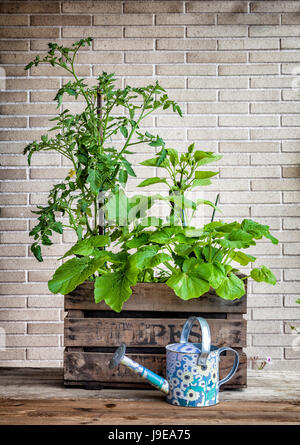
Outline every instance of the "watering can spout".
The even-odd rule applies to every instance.
[[[126,346],[123,342],[115,352],[109,364],[109,368],[112,369],[118,366],[120,363],[126,366],[153,386],[165,394],[169,394],[169,384],[167,380],[141,365],[125,355],[126,351]]]

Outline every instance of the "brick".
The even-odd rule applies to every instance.
[[[246,141],[241,142],[220,142],[219,149],[220,152],[257,152],[279,152],[280,146],[278,142],[262,142]],[[221,117],[224,119],[225,116]]]
[[[49,78],[47,79],[7,79],[6,82],[6,90],[20,90],[24,91],[31,90],[39,90],[44,88],[49,90],[53,89],[54,90],[58,89],[60,87],[60,83],[59,79],[53,79]]]
[[[156,25],[211,25],[215,25],[215,16],[212,14],[192,14],[186,13],[188,14],[176,14],[160,15],[156,15]]]
[[[281,307],[282,305],[282,297],[275,295],[276,296],[268,295],[251,295],[248,300],[247,304],[249,308],[258,307]]]
[[[188,12],[223,12],[221,13],[229,12],[240,13],[248,11],[248,6],[246,1],[221,1],[193,1],[187,2],[186,8]]]
[[[0,43],[0,51],[24,51],[28,50],[28,41],[24,40],[25,41],[17,40],[1,40]]]
[[[279,74],[279,66],[275,64],[246,64],[242,65],[219,65],[219,75],[260,75]]]
[[[15,192],[16,186],[18,187],[18,191],[21,192],[35,192],[39,189],[39,192],[48,192],[50,189],[57,181],[37,181],[31,180],[33,181],[28,181],[8,182],[2,182],[0,185],[1,191],[10,193],[11,192]]]
[[[91,25],[91,16],[87,15],[52,15],[48,14],[43,16],[34,16],[34,15],[30,17],[30,25],[33,26],[82,26],[86,25],[87,26]]]
[[[23,194],[2,194],[0,197],[0,203],[3,205],[18,205],[27,204],[27,196]]]
[[[291,86],[291,79],[287,77],[283,77],[279,76],[275,77],[267,76],[263,76],[265,77],[255,77],[250,79],[250,87],[253,88],[290,88]]]
[[[300,228],[300,219],[296,218],[285,218],[283,221],[283,229],[290,230],[295,229],[299,230]]]
[[[289,128],[289,129],[282,128],[280,129],[263,129],[265,130],[260,129],[250,130],[250,138],[253,139],[284,139],[288,138],[293,139],[298,139],[300,134],[300,131],[297,129],[293,129]],[[286,159],[288,159],[288,155],[286,155]],[[295,161],[291,162],[294,163]],[[290,162],[285,162],[288,163]]]
[[[282,93],[282,99],[285,101],[296,101],[300,100],[299,94],[297,89],[292,89],[290,90],[283,90]]]
[[[22,322],[2,322],[4,321],[0,322],[0,329],[2,329],[4,330],[6,334],[25,334],[26,332],[26,323]]]
[[[111,26],[97,27],[81,27],[78,26],[74,27],[68,27],[62,29],[62,37],[77,37],[81,38],[94,37],[122,37],[122,27]],[[45,27],[41,29],[46,29]]]
[[[41,321],[45,320],[46,321],[60,321],[59,313],[61,312],[57,309],[24,309],[20,310],[16,309],[10,309],[8,310],[0,310],[0,320],[11,321],[32,321],[36,320]]]
[[[30,335],[23,336],[19,335],[10,335],[6,337],[7,346],[10,347],[25,347],[30,346],[32,347],[37,346],[35,347],[45,346],[49,347],[50,346],[58,346],[58,338],[55,336],[50,336],[42,335],[44,336]]]
[[[276,166],[274,167],[268,167],[268,170],[264,167],[239,167],[234,169],[234,171],[230,168],[222,168],[220,175],[221,177],[228,178],[242,177],[243,178],[255,178],[253,177],[260,178],[258,177],[269,178],[280,177],[280,167]]]
[[[131,39],[108,39],[107,40],[103,39],[97,39],[93,42],[95,50],[112,51],[118,50],[119,51],[141,51],[152,50],[154,49],[152,40],[142,38],[138,39]]]
[[[49,14],[50,13],[59,13],[59,2],[51,2],[50,4],[42,3],[39,1],[33,1],[29,2],[3,2],[0,6],[0,13],[8,13],[16,14],[20,13],[24,14],[31,13],[38,13],[40,14],[45,13]]]
[[[27,124],[27,120],[26,118],[8,117],[4,117],[2,116],[0,120],[0,128],[26,128]]]
[[[26,353],[25,349],[21,349],[5,348],[4,350],[0,350],[0,360],[25,360],[26,358]]]
[[[300,32],[299,27],[291,25],[269,26],[259,26],[253,25],[249,27],[249,36],[252,37],[271,37],[280,36],[287,37],[291,36],[291,37],[300,35]]]
[[[233,129],[229,130],[216,128],[218,129],[210,130],[212,129],[194,130],[195,129],[188,130],[188,138],[192,140],[222,140],[243,139],[247,139],[248,131],[244,129]]]
[[[45,298],[45,296],[39,297],[41,296],[35,297],[28,297],[28,300],[27,307],[32,308],[63,308],[64,306],[64,297],[60,295],[58,296],[51,296],[47,295]]]
[[[290,178],[299,178],[300,174],[300,168],[298,167],[283,167],[282,174],[283,177]]]
[[[299,5],[297,1],[283,1],[285,2],[270,1],[267,3],[264,1],[255,1],[250,3],[250,11],[253,12],[265,12],[269,13],[276,12],[299,12]]]
[[[294,336],[289,334],[281,334],[273,335],[271,334],[269,335],[266,334],[262,336],[258,335],[253,335],[253,345],[256,346],[260,346],[264,345],[269,346],[290,346],[292,345],[294,340]]]
[[[157,123],[159,127],[215,127],[217,124],[217,120],[215,116],[185,116],[179,120],[177,116],[159,116],[157,119]]]
[[[14,272],[7,271],[3,272],[0,272],[0,281],[3,282],[21,282],[25,281],[25,272]]]
[[[222,37],[226,36],[235,37],[240,37],[247,36],[247,26],[237,26],[225,25],[209,26],[203,25],[205,26],[187,26],[187,37]]]
[[[229,90],[227,91],[220,91],[220,101],[239,101],[241,102],[246,101],[252,102],[261,101],[280,101],[280,91],[272,90],[260,91],[262,90]],[[268,126],[268,124],[264,122],[264,126]],[[263,118],[266,119],[266,117]]]
[[[254,165],[258,165],[267,163],[273,165],[280,164],[278,165],[285,164],[294,164],[298,162],[299,162],[299,155],[291,153],[286,153],[284,154],[267,154],[269,155],[261,154],[255,154],[251,155],[251,163]],[[257,131],[259,130],[254,130]]]
[[[230,62],[234,63],[247,62],[247,54],[242,52],[225,52],[220,51],[216,52],[207,52],[187,53],[187,62],[190,63],[230,63]]]
[[[185,79],[182,77],[171,77],[167,78],[159,77],[152,77],[148,79],[147,80],[143,77],[139,78],[131,78],[125,79],[125,85],[130,84],[128,85],[133,85],[136,87],[144,87],[146,82],[150,82],[153,83],[157,80],[162,87],[166,89],[172,89],[177,88],[184,89],[185,87]]]
[[[14,257],[14,256],[19,258],[19,262],[20,260],[21,262],[20,257],[24,257],[26,254],[26,247],[24,246],[19,246],[1,246],[1,253],[3,257],[10,257],[10,256]],[[5,266],[4,262],[0,268],[7,270],[5,269],[9,269],[9,267],[5,267]],[[7,260],[4,261],[9,263],[9,260],[5,259]],[[15,267],[15,269],[19,269],[19,267]],[[1,260],[0,262],[1,264]]]
[[[179,1],[161,1],[149,2],[145,3],[144,1],[136,1],[132,2],[125,2],[124,9],[125,13],[163,13],[180,13],[184,12],[183,9],[183,2]]]
[[[0,26],[27,26],[28,24],[28,16],[24,15],[1,15],[0,18]]]
[[[1,219],[0,222],[0,230],[5,231],[25,231],[27,228],[27,222],[25,221],[15,220],[5,219]]]
[[[25,27],[21,28],[17,28],[12,27],[8,28],[0,28],[0,37],[9,38],[18,38],[22,39],[27,38],[55,38],[59,37],[59,28],[53,27],[47,27],[41,28],[43,27],[27,28]]]
[[[291,75],[296,76],[298,72],[299,64],[295,63],[282,63],[281,66],[281,73],[284,75]],[[297,78],[296,81],[296,87],[299,83],[299,81]],[[292,81],[294,79],[291,79],[290,86],[293,86]]]
[[[114,14],[118,14],[122,12],[122,1],[101,1],[101,3],[98,1],[76,1],[76,3],[73,1],[64,1],[62,5],[62,11],[68,13],[99,13],[103,14],[105,13]]]
[[[251,320],[247,321],[247,329],[250,334],[259,333],[270,333],[277,334],[282,332],[281,327],[281,322],[267,321],[262,321]]]
[[[112,14],[108,15],[102,14],[94,16],[93,23],[96,26],[100,25],[101,26],[105,25],[106,26],[111,25],[109,26],[126,25],[124,26],[131,25],[139,25],[143,22],[143,25],[153,25],[153,16],[150,14],[138,14],[140,15],[132,14],[128,14],[118,15]]]
[[[284,273],[284,277],[285,281],[295,281],[299,280],[299,270],[298,272],[295,268],[294,270],[285,270]],[[300,247],[298,250],[298,255],[300,252]]]
[[[262,49],[280,49],[280,43],[279,39],[273,38],[275,39],[246,38],[241,39],[218,39],[218,50],[231,50],[229,51],[237,50],[247,50],[251,49],[255,50]]]
[[[282,38],[281,41],[281,48],[284,49],[296,49],[300,48],[300,38],[294,37],[296,38]]]
[[[248,78],[241,78],[237,79],[233,77],[234,78],[228,78],[224,77],[222,78],[218,77],[214,77],[206,78],[198,77],[200,78],[188,78],[188,88],[196,88],[205,89],[207,88],[214,89],[241,88],[248,88]]]
[[[176,52],[177,53],[171,52],[155,52],[141,52],[137,53],[133,52],[127,52],[125,55],[125,63],[130,63],[143,64],[147,63],[151,64],[170,63],[184,63],[184,54]]]
[[[134,27],[125,27],[125,37],[142,37],[146,38],[165,37],[184,37],[184,26],[136,26]]]
[[[276,205],[272,206],[267,205],[261,206],[257,206],[252,208],[252,216],[259,216],[263,214],[267,216],[300,216],[300,208],[298,208],[292,205],[287,205],[281,204],[280,206]]]
[[[27,93],[23,92],[0,92],[0,102],[3,103],[7,103],[26,102],[27,100]]]
[[[269,203],[280,203],[280,192],[242,192],[222,192],[220,196],[220,203],[231,203],[229,204],[249,203],[254,204],[259,203],[263,203],[267,201]]]
[[[194,103],[188,104],[188,113],[191,114],[230,114],[243,113],[248,114],[248,103],[233,103],[235,102],[229,103],[230,102],[224,103],[207,103]]]
[[[199,39],[162,39],[157,40],[156,44],[157,46],[157,50],[177,50],[175,51],[184,50],[217,50],[216,40],[210,39],[201,40]]]
[[[300,253],[300,244],[292,243],[290,244],[286,244],[284,247],[284,254],[287,255],[299,255]]]
[[[287,190],[300,190],[300,180],[294,179],[296,180],[284,179],[272,180],[268,180],[267,182],[261,179],[257,179],[252,181],[252,186],[253,190],[282,190],[280,191]]]
[[[13,296],[15,297],[9,296],[0,296],[1,307],[4,309],[5,308],[25,308],[26,306],[26,298],[23,296]],[[2,285],[5,286],[6,284]]]
[[[262,121],[261,116],[257,116],[253,115],[254,116],[219,116],[219,126],[223,127],[224,126],[228,126],[232,127],[236,126],[243,127],[261,127]],[[264,116],[264,125],[269,126],[279,126],[279,116],[270,116]]]
[[[231,14],[225,13],[227,14],[222,14],[218,15],[218,24],[228,25],[243,24],[272,25],[278,25],[280,22],[280,16],[277,14],[243,14],[235,13]]]
[[[45,323],[28,323],[28,334],[63,334],[63,323],[49,323],[43,322]]]
[[[282,119],[282,126],[298,126],[299,122],[298,115],[290,115],[284,116],[283,114]]]
[[[29,360],[62,360],[63,358],[63,348],[48,348],[44,349],[36,348],[28,348],[27,351],[26,358]]]
[[[299,62],[300,58],[300,57],[297,52],[283,51],[261,51],[257,52],[250,52],[249,57],[249,61],[252,63],[256,63],[265,62],[263,63],[272,62],[270,63],[279,62]]]
[[[152,65],[131,65],[125,64],[127,65],[107,65],[95,66],[93,69],[93,75],[96,76],[102,75],[101,74],[104,69],[107,72],[114,72],[116,76],[136,76],[137,74],[141,76],[152,76],[153,72],[153,68]]]
[[[300,103],[274,103],[268,102],[270,103],[256,103],[250,104],[250,107],[251,113],[260,113],[265,114],[272,113],[277,114],[288,113],[293,114],[299,112],[300,108]]]
[[[163,75],[170,76],[174,75],[179,76],[179,75],[188,76],[202,76],[200,75],[209,76],[209,75],[216,76],[216,67],[213,65],[176,65],[176,67],[174,70],[174,65],[160,65],[156,67],[156,75]]]

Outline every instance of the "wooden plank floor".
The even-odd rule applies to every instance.
[[[182,408],[166,404],[163,395],[157,391],[149,390],[131,390],[107,389],[100,391],[67,388],[63,388],[61,370],[51,369],[34,370],[30,369],[16,369],[0,368],[0,425],[59,425],[92,424],[99,425],[194,425],[227,425],[300,424],[300,374],[289,375],[281,373],[261,372],[248,372],[249,388],[238,391],[223,391],[220,395],[220,404],[205,408]]]

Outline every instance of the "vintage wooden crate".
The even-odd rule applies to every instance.
[[[190,315],[202,316],[208,320],[212,337],[212,344],[220,346],[227,345],[238,350],[240,357],[240,365],[234,377],[222,387],[229,388],[244,388],[247,384],[247,360],[242,348],[246,346],[246,320],[242,317],[246,310],[246,295],[239,300],[233,301],[222,300],[213,293],[208,293],[199,298],[186,301],[179,299],[169,287],[161,283],[138,283],[133,289],[133,294],[125,304],[121,313],[116,313],[103,303],[95,304],[93,298],[93,282],[86,282],[65,297],[65,309],[67,313],[64,323],[64,382],[66,386],[75,386],[88,388],[117,387],[130,387],[134,388],[151,387],[124,366],[110,370],[108,364],[116,348],[124,341],[127,346],[127,355],[160,375],[165,375],[165,346],[169,343],[178,342],[183,324]],[[220,369],[220,378],[224,377],[232,367],[234,357],[225,355],[221,360]],[[195,342],[201,341],[200,328],[195,324],[192,330],[191,340]]]

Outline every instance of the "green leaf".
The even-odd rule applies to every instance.
[[[138,187],[143,187],[159,183],[163,183],[167,184],[167,183],[166,179],[162,179],[157,177],[152,177],[154,178],[150,178],[146,179],[139,184]]]
[[[231,257],[233,261],[237,262],[241,265],[244,266],[246,266],[250,263],[248,262],[253,262],[257,259],[256,258],[250,255],[245,254],[244,252],[238,251],[234,251],[229,254],[230,259]]]
[[[128,174],[126,170],[120,170],[119,175],[119,179],[120,183],[125,184],[126,184],[126,183],[128,179]]]
[[[132,248],[137,248],[147,243],[149,238],[149,234],[144,232],[140,235],[135,237],[127,242],[126,245],[127,247]]]
[[[261,268],[256,268],[252,270],[251,271],[250,275],[255,281],[260,282],[265,282],[269,284],[275,285],[276,283],[276,278],[272,271],[265,266],[261,266]]]
[[[89,256],[94,254],[97,247],[103,247],[110,244],[110,240],[109,236],[105,235],[98,235],[82,240],[78,241],[75,245],[64,254],[63,258],[64,258],[71,255],[78,255]]]
[[[253,241],[252,237],[253,236],[248,233],[240,229],[236,230],[234,230],[230,233],[224,235],[224,239],[220,239],[216,240],[218,244],[219,244],[223,247],[228,248],[247,248],[251,245],[257,244]]]
[[[171,242],[173,235],[175,235],[178,231],[179,227],[169,227],[156,231],[152,233],[149,239],[150,242],[154,242],[160,244],[167,244]]]
[[[243,230],[250,234],[256,239],[261,239],[263,236],[269,239],[270,239],[273,244],[278,244],[278,239],[271,235],[269,231],[269,226],[260,224],[252,220],[248,219],[244,219],[241,226]]]
[[[207,186],[211,184],[211,180],[209,179],[194,179],[192,183],[191,182],[191,187]]]
[[[210,266],[211,274],[209,280],[210,285],[215,289],[221,286],[221,285],[226,277],[226,272],[224,267],[221,263],[217,262],[214,262],[210,264]]]
[[[193,274],[182,272],[180,271],[173,275],[167,280],[166,284],[174,290],[175,294],[179,297],[184,300],[188,300],[192,298],[198,298],[209,290],[210,286],[208,282],[199,278]]]
[[[35,257],[39,262],[43,262],[43,258],[41,252],[41,247],[35,243],[31,245],[31,251]]]
[[[300,299],[297,299],[296,302],[298,304],[300,304]]]
[[[52,224],[51,225],[51,229],[56,232],[60,234],[64,233],[63,232],[63,226],[61,222],[56,222]]]
[[[125,167],[126,170],[129,175],[133,177],[136,177],[136,175],[131,165],[128,161],[124,159],[122,162]]]
[[[167,151],[164,147],[159,154],[160,154],[160,155],[157,161],[157,166],[161,166],[165,160],[167,155]],[[163,143],[164,145],[164,142]]]
[[[96,278],[95,284],[94,293],[95,302],[98,303],[103,300],[109,306],[116,312],[120,312],[125,301],[131,296],[132,292],[131,286],[136,285],[138,273],[137,269],[127,268],[129,269],[121,270],[116,272],[108,273]]]
[[[214,176],[218,174],[218,172],[206,171],[196,171],[195,174],[195,179],[206,179]]]
[[[89,257],[77,258],[73,258],[67,261],[57,269],[52,278],[48,283],[48,287],[51,292],[55,294],[60,293],[64,295],[74,290],[77,286],[85,281],[89,277],[96,272],[98,268],[102,266],[106,260],[106,257],[101,257],[103,258],[91,259]]]
[[[178,163],[179,161],[178,154],[177,150],[170,148],[168,148],[167,151],[171,164],[175,167]]]
[[[216,290],[216,294],[222,298],[226,300],[233,300],[241,298],[245,293],[245,289],[243,281],[236,276],[235,274],[231,273],[229,276],[225,277],[221,284]]]
[[[123,138],[127,138],[128,136],[128,131],[126,127],[125,126],[121,126],[120,129],[121,134],[125,137]]]
[[[86,180],[90,185],[91,190],[93,194],[97,195],[101,186],[102,182],[102,176],[100,172],[96,169],[89,167],[88,170],[88,176]]]

